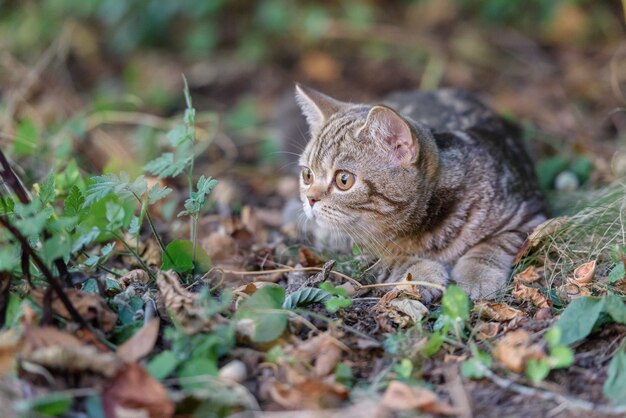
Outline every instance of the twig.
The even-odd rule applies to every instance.
[[[245,276],[254,276],[265,275],[273,273],[284,273],[298,271],[311,271],[320,272],[325,270],[320,267],[302,267],[298,268],[294,267],[287,267],[289,268],[274,269],[270,270],[256,271],[251,272],[247,271],[223,270],[225,269],[216,268],[213,270],[217,271],[223,275],[226,274],[231,274]],[[342,273],[335,271],[331,271],[330,273],[336,276],[344,279],[349,281],[360,289],[363,285],[353,278]]]
[[[83,327],[90,328],[88,323],[82,317],[75,308],[63,290],[63,287],[60,281],[52,273],[47,266],[35,251],[31,247],[26,238],[21,234],[19,230],[9,223],[4,217],[0,217],[0,224],[7,228],[20,243],[22,247],[22,251],[28,252],[31,259],[40,270],[56,293],[74,321],[78,323]]]
[[[480,371],[490,380],[499,387],[506,390],[509,390],[524,396],[534,397],[538,397],[544,400],[557,402],[569,409],[574,409],[610,415],[621,415],[626,414],[626,405],[615,406],[603,404],[597,404],[581,399],[559,394],[551,391],[533,388],[519,384],[497,375],[485,366],[479,363]]]
[[[0,175],[17,196],[21,203],[26,205],[30,203],[30,197],[28,192],[19,178],[12,169],[3,152],[0,149],[0,164],[2,167],[2,171],[0,171]],[[73,285],[73,284],[65,263],[60,257],[54,261],[54,264],[68,287]],[[47,230],[44,230],[44,238],[47,239],[51,237]]]
[[[377,288],[395,286],[422,286],[435,288],[445,292],[445,287],[434,283],[423,281],[415,281],[413,280],[411,281],[393,282],[381,283],[366,285],[361,285],[359,289]]]

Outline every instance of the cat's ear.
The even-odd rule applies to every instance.
[[[390,145],[395,155],[400,162],[405,163],[411,163],[416,161],[418,156],[418,147],[416,139],[408,123],[402,117],[389,107],[378,105],[372,108],[369,112],[365,123],[359,130],[357,135],[366,132],[369,137],[382,141]]]
[[[308,123],[311,132],[316,132],[330,116],[343,108],[345,104],[308,87],[296,83],[296,100],[302,111]]]

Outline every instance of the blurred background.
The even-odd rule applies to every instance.
[[[626,72],[625,4],[617,0],[373,0],[353,1],[133,0],[0,0],[0,141],[30,183],[42,179],[51,169],[60,170],[71,164],[89,173],[124,170],[139,175],[143,164],[166,148],[165,132],[181,120],[185,105],[182,74],[187,78],[196,111],[202,155],[197,173],[204,172],[234,185],[224,199],[275,206],[296,186],[283,178],[293,160],[284,151],[296,152],[306,135],[298,125],[291,97],[295,81],[304,82],[344,101],[374,100],[398,89],[457,87],[472,91],[506,117],[523,126],[526,142],[534,157],[541,185],[548,193],[596,188],[626,174]]]

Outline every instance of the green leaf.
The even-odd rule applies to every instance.
[[[348,294],[347,290],[340,287],[335,287],[332,283],[328,282],[324,282],[319,285],[319,288],[327,292],[332,295],[339,296],[347,296]]]
[[[351,368],[348,364],[342,363],[338,363],[335,369],[335,381],[349,387],[353,385],[354,376]]]
[[[23,119],[20,123],[17,130],[13,144],[13,149],[16,156],[22,156],[35,155],[39,150],[39,133],[37,127],[31,119]]]
[[[69,394],[61,392],[55,392],[33,399],[14,401],[14,407],[20,416],[27,416],[40,414],[46,416],[57,416],[66,412],[71,407],[73,400]]]
[[[549,366],[553,369],[564,368],[568,367],[573,364],[574,360],[574,353],[568,346],[564,345],[558,345],[551,348],[550,353],[549,360],[548,358]]]
[[[443,314],[454,320],[460,320],[465,321],[469,320],[471,305],[469,298],[465,292],[459,287],[455,285],[451,285],[446,290],[442,298],[442,302]]]
[[[170,194],[173,190],[168,187],[161,187],[158,183],[153,185],[153,186],[148,192],[148,199],[149,204],[153,204],[164,198]]]
[[[53,173],[50,173],[41,185],[39,193],[39,197],[43,205],[45,205],[53,202],[55,198],[56,194],[55,187],[55,178]]]
[[[14,212],[15,208],[15,203],[13,199],[9,197],[4,198],[0,197],[0,215],[6,215],[11,214]]]
[[[617,282],[624,278],[626,274],[626,273],[623,262],[619,262],[612,268],[608,276],[608,282],[612,284]]]
[[[20,265],[20,260],[21,250],[19,246],[13,245],[4,244],[0,246],[0,272],[11,272],[15,269]]]
[[[395,365],[393,369],[395,373],[397,373],[399,377],[405,380],[409,380],[413,374],[414,366],[410,359],[404,357],[400,362],[400,363]]]
[[[600,318],[603,313],[608,314],[613,321],[622,324],[626,324],[626,306],[622,300],[617,295],[608,295],[601,298],[593,297],[588,297],[578,298],[572,301],[563,312],[560,317],[555,326],[560,328],[562,333],[561,339],[561,343],[567,345],[580,341],[589,335]]]
[[[83,207],[85,199],[81,191],[77,185],[72,186],[68,195],[64,201],[64,216],[76,216],[80,215],[83,211]]]
[[[574,343],[583,339],[590,334],[595,324],[604,308],[604,299],[589,297],[582,297],[572,301],[562,313],[555,326],[561,329],[561,343],[567,345]]]
[[[144,170],[160,178],[175,177],[184,171],[192,161],[191,157],[181,159],[177,161],[174,161],[174,153],[165,153],[151,161],[144,166]]]
[[[292,309],[299,307],[307,306],[316,303],[322,303],[332,296],[329,293],[321,289],[309,287],[302,288],[304,289],[293,292],[287,296],[283,304],[283,309]]]
[[[349,307],[352,303],[352,299],[341,296],[333,296],[325,301],[325,307],[329,312],[334,313],[341,309]]]
[[[557,346],[561,343],[561,329],[555,326],[549,329],[544,336],[544,338],[550,348]]]
[[[423,351],[424,355],[429,357],[437,353],[442,346],[444,342],[444,336],[439,332],[434,332],[429,338]]]
[[[205,357],[195,357],[183,363],[179,369],[177,376],[181,381],[181,386],[186,389],[190,389],[204,387],[206,386],[206,382],[189,380],[190,381],[185,381],[186,378],[190,378],[204,376],[217,376],[219,370],[217,366],[217,362],[215,358]]]
[[[616,404],[621,405],[626,405],[626,384],[623,383],[626,381],[626,352],[624,349],[620,349],[614,356],[609,365],[607,374],[608,374],[607,378],[603,386],[603,392],[606,397]]]
[[[167,350],[160,353],[150,360],[147,366],[147,370],[155,379],[160,380],[164,379],[168,376],[177,368],[181,361],[171,350]]]
[[[526,364],[525,371],[528,378],[534,383],[538,383],[545,379],[548,375],[550,371],[550,367],[546,359],[529,359]]]
[[[217,184],[217,180],[215,180],[210,177],[206,178],[201,176],[197,184],[197,191],[191,193],[191,196],[186,200],[184,205],[187,210],[179,212],[178,217],[190,215],[198,215],[206,203],[206,198]]]
[[[474,379],[482,379],[485,375],[485,370],[484,372],[485,367],[479,359],[475,358],[471,358],[461,363],[460,370],[462,376],[467,378]]]
[[[281,335],[287,324],[287,314],[283,312],[272,312],[276,310],[281,310],[285,297],[285,292],[284,288],[275,286],[266,286],[259,289],[243,302],[239,308],[237,315],[239,319],[252,319],[255,326],[255,332],[252,339],[256,342],[269,342],[273,341]]]
[[[162,270],[167,270],[172,269],[177,272],[184,273],[194,270],[193,244],[190,240],[174,240],[167,245],[166,250],[162,255]],[[212,268],[212,263],[210,258],[200,246],[196,246],[196,250],[195,265],[196,269],[202,272],[206,272]]]
[[[135,181],[131,182],[129,176],[125,172],[121,172],[119,176],[112,173],[101,176],[95,176],[90,179],[86,194],[84,206],[88,207],[97,202],[112,194],[117,196],[121,199],[126,199],[135,195],[140,196],[147,192],[147,184],[143,176],[139,176]]]

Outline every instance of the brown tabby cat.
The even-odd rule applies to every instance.
[[[379,105],[354,104],[341,102],[301,85],[296,86],[296,98],[309,124],[311,138],[300,157],[301,173],[300,193],[306,216],[320,225],[349,235],[380,258],[385,268],[380,280],[398,281],[409,272],[414,279],[445,285],[452,279],[474,299],[492,298],[504,287],[510,274],[514,257],[527,235],[545,219],[545,203],[536,183],[531,162],[519,141],[516,129],[465,92],[447,90],[395,94]],[[421,287],[421,294],[427,303],[442,293],[432,287]]]

